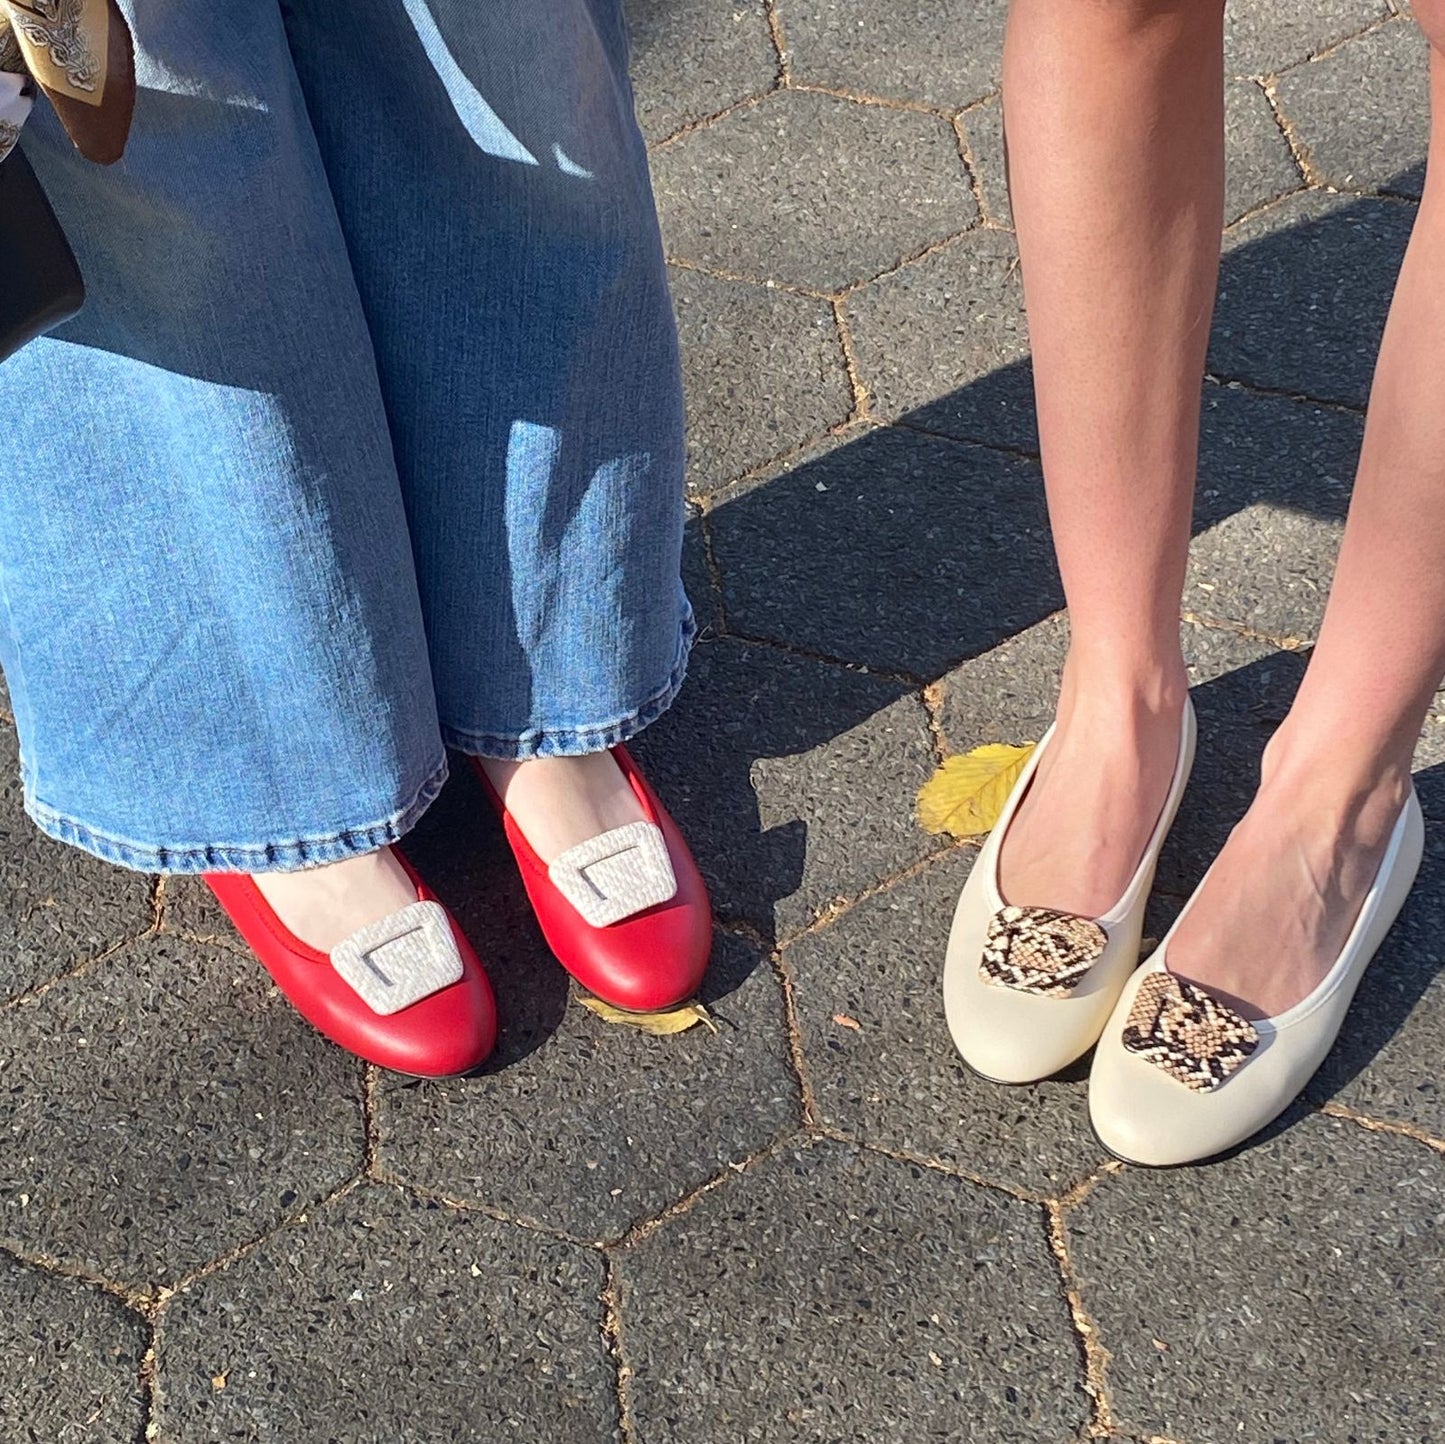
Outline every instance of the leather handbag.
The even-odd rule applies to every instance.
[[[81,309],[85,294],[83,279],[74,254],[36,176],[18,147],[0,165],[0,364],[30,340],[69,319]]]

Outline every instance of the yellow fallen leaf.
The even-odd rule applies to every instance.
[[[214,1389],[218,1391],[225,1389],[227,1382],[227,1374],[223,1372],[213,1376],[211,1381]]]
[[[994,826],[1008,796],[1033,751],[1035,743],[1017,746],[992,742],[963,754],[948,757],[920,791],[917,800],[918,822],[929,832],[968,837],[986,833]]]
[[[591,995],[579,994],[579,1000],[583,1006],[607,1022],[629,1025],[656,1036],[664,1036],[682,1032],[701,1024],[716,1032],[717,1028],[706,1008],[699,1002],[693,1001],[665,1011],[646,1013],[632,1012],[615,1007]]]

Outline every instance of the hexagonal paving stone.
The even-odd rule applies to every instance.
[[[1315,191],[1289,197],[1230,230],[1227,240],[1208,362],[1211,373],[1298,395],[1360,407],[1365,405],[1389,301],[1416,209],[1404,202],[1334,196]]]
[[[456,1209],[416,1200],[388,1187],[363,1186],[275,1235],[235,1264],[179,1293],[165,1309],[158,1352],[162,1439],[284,1441],[331,1439],[367,1444],[515,1439],[581,1444],[619,1439],[615,1374],[601,1332],[604,1265],[600,1255]]]
[[[859,0],[788,0],[781,8],[782,27],[796,83],[821,85],[894,100],[920,102],[950,109],[970,104],[999,86],[1007,0],[909,0],[881,7]]]
[[[1391,14],[1386,0],[1229,0],[1226,10],[1226,64],[1230,74],[1264,75],[1295,63]]]
[[[979,212],[949,123],[930,115],[857,104],[816,93],[784,90],[656,151],[651,159],[669,254],[722,271],[829,291],[878,274],[906,257],[975,223]]]
[[[1351,414],[1231,387],[1206,386],[1204,394],[1200,463],[1189,571],[1184,592],[1185,610],[1277,636],[1311,639],[1318,629],[1349,498],[1362,432],[1361,419]]]
[[[851,296],[845,304],[861,377],[880,416],[905,417],[911,424],[961,440],[989,443],[1036,452],[1038,447],[1028,339],[1016,247],[1012,234],[982,228]]]
[[[0,1434],[13,1441],[75,1441],[79,1444],[108,1444],[139,1439],[144,1425],[145,1401],[138,1374],[150,1340],[146,1323],[114,1298],[92,1285],[42,1272],[0,1254],[0,1306],[7,1323],[0,1335]]]
[[[282,1217],[336,1187],[362,1166],[364,1148],[356,1061],[312,1032],[250,960],[167,938],[131,946],[0,1018],[0,1126],[9,1148],[0,1194],[0,1236],[29,1253],[59,1256],[103,1277],[153,1286],[171,1282],[274,1226]]]
[[[1087,1415],[1074,1342],[1040,1219],[1029,1208],[951,1177],[827,1142],[767,1159],[701,1198],[691,1209],[619,1255],[624,1349],[633,1368],[632,1396],[637,1444],[731,1444],[742,1439],[785,1441],[986,1438],[992,1442],[1062,1440],[1072,1437]]]
[[[852,392],[832,311],[827,303],[742,282],[732,282],[674,267],[670,279],[680,334],[689,417],[689,487],[695,494],[707,493],[847,419],[852,407]]]
[[[1224,216],[1227,225],[1251,209],[1301,187],[1303,179],[1264,91],[1254,81],[1234,79],[1225,83],[1226,190]]]
[[[1422,190],[1429,134],[1428,45],[1415,23],[1405,20],[1378,28],[1345,44],[1318,61],[1289,72],[1278,83],[1279,103],[1306,151],[1312,171],[1325,183],[1347,189],[1381,189],[1418,198]]]
[[[958,1057],[945,1024],[940,984],[951,916],[975,854],[968,848],[856,906],[838,921],[793,943],[783,954],[793,974],[805,1065],[822,1118],[831,1126],[870,1143],[950,1163],[987,1181],[1042,1197],[1061,1193],[1106,1161],[1088,1128],[1082,1067],[1070,1070],[1069,1079],[1020,1089],[992,1083],[970,1072]]]
[[[921,701],[896,682],[763,647],[722,640],[696,648],[691,682],[674,710],[646,733],[634,749],[692,844],[721,916],[745,919],[771,939],[793,933],[827,910],[836,896],[854,896],[937,848],[912,822],[912,796],[934,768],[932,746]]]
[[[152,922],[151,878],[100,861],[74,847],[61,844],[41,834],[23,811],[16,736],[11,725],[0,725],[0,1001],[8,1000],[55,977],[76,964],[144,931]]]
[[[883,669],[932,678],[962,657],[979,654],[1058,608],[1062,600],[1046,524],[1042,485],[1036,464],[994,451],[892,428],[868,434],[716,509],[710,521],[729,621],[737,631]]]
[[[1445,1170],[1438,1155],[1411,1141],[1369,1133],[1355,1124],[1314,1116],[1208,1170],[1129,1170],[1099,1186],[1068,1219],[1068,1237],[1084,1300],[1099,1325],[1099,1341],[1110,1353],[1109,1379],[1115,1411],[1128,1431],[1191,1440],[1238,1440],[1242,1444],[1278,1444],[1279,1440],[1384,1441],[1434,1439],[1445,1429],[1445,1401],[1437,1368],[1442,1346],[1439,1300],[1445,1290]]]
[[[762,0],[741,0],[720,4],[713,0],[626,0],[625,9],[630,39],[632,73],[641,128],[649,141],[663,138],[688,123],[715,114],[747,96],[769,88],[777,78],[778,58],[772,43]]]
[[[382,1165],[405,1179],[588,1239],[615,1238],[800,1122],[800,1104],[787,1050],[780,990],[768,961],[736,938],[721,934],[700,996],[715,1017],[716,1027],[658,1039],[626,1026],[601,1022],[559,991],[556,966],[539,941],[517,939],[508,951],[487,950],[503,1011],[500,1047],[483,1078],[430,1085],[386,1079],[379,1096]]]

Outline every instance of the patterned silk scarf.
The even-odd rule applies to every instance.
[[[91,160],[107,165],[121,156],[128,135],[136,92],[131,34],[115,0],[0,0],[0,161],[12,150],[36,89],[48,98],[78,151]]]

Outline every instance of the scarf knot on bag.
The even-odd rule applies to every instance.
[[[77,150],[89,159],[107,165],[121,157],[129,131],[135,96],[134,58],[131,34],[115,0],[0,0],[0,162],[15,145],[36,91],[48,98]]]

